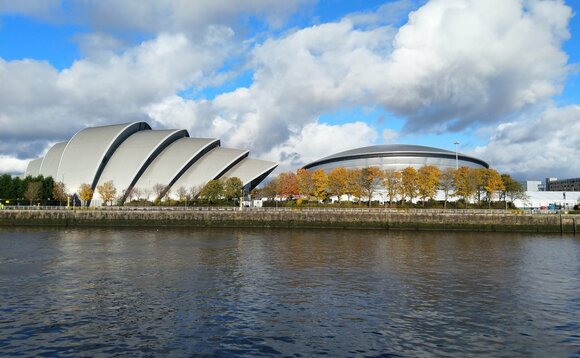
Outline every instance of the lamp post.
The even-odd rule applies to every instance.
[[[459,141],[455,141],[454,144],[455,144],[455,148],[456,162],[456,169],[458,169],[458,144],[460,144]]]

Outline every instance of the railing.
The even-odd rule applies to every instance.
[[[362,212],[385,213],[398,213],[421,214],[429,213],[438,214],[484,215],[504,214],[507,212],[514,214],[530,214],[530,211],[525,211],[497,209],[450,209],[394,208],[350,208],[316,207],[246,207],[242,208],[236,207],[208,207],[194,206],[184,207],[144,206],[140,207],[134,206],[113,206],[91,207],[43,206],[4,206],[4,210],[69,210],[92,211],[165,211],[173,212],[176,211],[229,211],[272,212],[344,212],[360,213]]]

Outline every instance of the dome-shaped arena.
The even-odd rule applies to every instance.
[[[160,184],[169,192],[169,197],[177,198],[176,189],[182,187],[191,192],[199,191],[209,180],[232,177],[237,177],[242,180],[246,193],[254,188],[277,167],[277,163],[250,158],[248,150],[221,148],[219,139],[207,138],[191,138],[186,130],[153,130],[145,121],[122,124],[87,128],[78,132],[68,141],[55,144],[48,151],[45,156],[31,161],[28,165],[25,175],[50,177],[65,184],[70,193],[77,192],[82,183],[90,184],[93,189],[106,182],[111,181],[121,195],[122,202],[126,200],[131,190],[138,188],[142,191],[155,192],[154,187]],[[98,195],[94,195],[93,205],[99,205]]]
[[[313,170],[322,169],[327,172],[337,167],[354,168],[378,167],[384,170],[388,169],[401,170],[407,167],[413,167],[417,169],[426,165],[434,165],[441,169],[461,167],[462,166],[476,168],[489,168],[489,165],[485,161],[463,154],[432,147],[413,145],[378,145],[366,147],[358,148],[334,154],[316,161],[304,166],[305,169]]]

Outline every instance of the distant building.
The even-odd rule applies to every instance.
[[[529,180],[525,182],[526,191],[534,191],[532,192],[540,191],[544,191],[545,186],[544,185],[542,182],[543,181],[529,181]]]
[[[119,193],[122,201],[126,200],[132,191],[149,192],[161,197],[155,188],[161,185],[164,195],[174,199],[179,199],[179,190],[183,189],[196,195],[208,181],[222,178],[237,177],[243,182],[245,192],[249,192],[263,180],[277,167],[277,163],[250,158],[248,150],[225,148],[221,147],[220,140],[215,138],[191,138],[186,130],[153,130],[146,122],[134,122],[115,125],[85,128],[75,134],[69,141],[54,144],[45,156],[31,161],[28,166],[25,175],[50,177],[63,182],[71,193],[75,193],[82,184],[89,184],[93,190],[107,181],[112,181]],[[100,205],[100,200],[93,200],[92,205]]]
[[[322,169],[328,173],[336,167],[355,168],[362,168],[374,166],[383,169],[403,170],[407,167],[413,167],[416,169],[426,165],[432,165],[436,166],[440,169],[461,167],[462,166],[473,168],[489,168],[489,164],[480,159],[463,154],[437,148],[414,145],[378,145],[353,149],[331,155],[308,164],[303,168],[311,170]]]
[[[556,178],[546,178],[546,191],[556,191],[569,192],[580,191],[580,178],[576,178],[564,179],[559,180]]]

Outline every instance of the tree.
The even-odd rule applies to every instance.
[[[400,193],[401,183],[401,173],[393,169],[388,169],[384,171],[384,173],[382,182],[387,194],[389,201],[389,205],[391,206],[396,196]]]
[[[226,198],[230,199],[241,198],[243,195],[243,190],[244,186],[242,181],[240,178],[236,177],[231,177],[227,179],[226,178],[224,185],[224,194]]]
[[[298,190],[298,194],[308,199],[312,196],[314,196],[314,183],[312,179],[312,173],[306,169],[301,168],[297,170],[296,174]]]
[[[447,168],[442,171],[442,172],[440,176],[439,185],[440,189],[443,191],[444,195],[444,208],[446,208],[449,197],[450,196],[450,192],[453,188],[454,179],[455,173],[455,169],[451,168]]]
[[[382,171],[377,167],[369,167],[361,169],[359,180],[360,182],[360,186],[362,190],[362,194],[368,197],[368,204],[369,208],[371,207],[372,197],[375,191],[376,187],[380,181],[382,177]]]
[[[340,204],[342,195],[346,194],[348,183],[348,174],[347,170],[343,167],[335,167],[328,175],[328,188],[331,195],[336,195]]]
[[[360,199],[362,195],[362,190],[360,184],[361,169],[347,169],[346,176],[346,184],[345,193],[348,197],[351,201],[353,196]]]
[[[97,191],[103,200],[106,206],[107,202],[110,202],[111,207],[112,205],[117,193],[117,190],[114,185],[112,180],[110,180],[98,186],[97,187]]]
[[[153,193],[155,194],[155,200],[161,200],[164,194],[166,187],[166,186],[160,183],[158,183],[154,185],[152,189],[153,189]]]
[[[496,170],[492,169],[487,169],[485,177],[485,182],[484,189],[485,189],[488,202],[488,207],[491,208],[491,203],[495,195],[499,192],[505,190],[505,186],[501,176]]]
[[[210,203],[215,203],[219,199],[223,197],[224,193],[224,187],[222,181],[218,180],[210,180],[202,189],[199,195]]]
[[[487,169],[485,168],[471,168],[470,171],[470,175],[475,184],[475,192],[477,199],[478,206],[480,203],[481,205],[481,197],[485,190],[485,188],[484,190],[487,173]]]
[[[503,174],[501,175],[504,186],[504,191],[502,196],[504,197],[506,211],[508,207],[508,197],[512,203],[517,199],[525,199],[526,197],[525,191],[523,185],[515,180],[508,174]]]
[[[279,191],[278,185],[279,181],[278,178],[275,178],[270,181],[264,185],[261,191],[261,194],[269,200],[273,200],[276,196]]]
[[[177,190],[176,193],[178,197],[180,202],[185,200],[188,193],[186,188],[184,186],[180,186]]]
[[[418,190],[418,175],[416,170],[412,167],[406,167],[401,174],[401,191],[404,202],[407,197],[412,204],[414,198],[417,196]]]
[[[292,172],[283,172],[285,173],[280,173],[278,177],[277,194],[282,197],[290,199],[296,197],[298,194],[298,187],[296,175]]]
[[[476,193],[477,187],[477,181],[474,174],[473,170],[467,167],[460,167],[455,171],[454,180],[455,195],[459,196],[464,200],[466,209],[469,199]]]
[[[424,207],[427,199],[431,199],[436,196],[439,183],[439,179],[441,175],[441,172],[438,167],[431,165],[426,165],[417,170],[417,180],[418,194],[422,199]]]
[[[78,194],[84,206],[87,206],[89,201],[91,200],[94,194],[94,191],[89,184],[84,183],[82,183],[78,190]]]
[[[59,204],[63,204],[61,203],[66,200],[68,195],[67,192],[65,184],[62,182],[55,182],[53,186],[53,189],[52,196],[55,200],[59,201]]]
[[[147,201],[149,201],[150,197],[152,193],[151,187],[147,186],[142,189],[142,194]]]
[[[42,190],[42,182],[38,181],[31,181],[33,182],[28,182],[27,187],[24,193],[24,198],[25,198],[30,201],[30,205],[32,205],[32,202],[40,199],[41,198]]]
[[[142,189],[138,187],[134,187],[132,191],[132,192],[136,198],[136,200],[141,200],[143,195],[143,189]]]
[[[326,199],[328,195],[328,191],[327,190],[329,182],[327,174],[321,169],[316,169],[312,174],[312,179],[314,186],[314,196],[318,201],[322,201]]]

